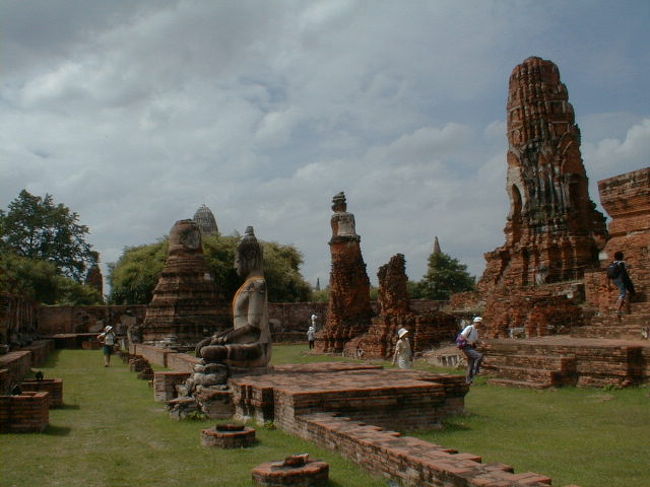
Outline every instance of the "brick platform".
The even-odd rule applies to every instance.
[[[43,432],[49,423],[49,393],[44,391],[40,392],[25,392],[19,395],[7,396],[0,396],[0,433]]]
[[[243,418],[252,417],[261,422],[272,421],[286,431],[296,432],[296,416],[325,411],[334,412],[376,425],[392,428],[409,429],[430,428],[438,424],[446,416],[463,412],[464,397],[468,390],[463,377],[440,374],[433,374],[412,370],[386,369],[372,365],[335,362],[313,364],[276,366],[272,373],[231,378],[229,382],[232,388],[236,416]]]
[[[63,407],[63,381],[59,378],[53,378],[51,379],[42,379],[44,380],[28,379],[20,383],[20,388],[26,392],[36,392],[45,391],[49,393],[49,408]]]
[[[576,385],[580,387],[624,386],[643,383],[647,383],[650,376],[650,342],[642,341],[587,338],[578,338],[565,335],[548,336],[528,339],[506,339],[488,340],[484,342],[483,348],[486,353],[486,362],[491,368],[485,370],[485,374],[495,377],[489,381],[496,384],[535,388],[543,388],[566,385]]]

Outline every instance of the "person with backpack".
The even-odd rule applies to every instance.
[[[628,314],[630,313],[630,307],[629,300],[631,295],[635,294],[635,289],[627,271],[627,267],[624,261],[624,253],[618,250],[614,255],[614,260],[606,269],[608,289],[611,289],[611,282],[618,288],[619,292],[615,305],[617,314],[620,316],[622,315],[624,306],[626,306]]]
[[[102,333],[98,335],[99,341],[103,343],[104,367],[109,367],[110,365],[111,356],[113,353],[114,347],[116,343],[116,338],[117,338],[112,326],[107,325]]]
[[[479,373],[481,364],[485,355],[477,351],[475,347],[479,339],[478,327],[480,327],[482,323],[482,318],[477,316],[473,320],[473,322],[465,327],[459,334],[456,340],[457,346],[464,354],[467,360],[467,365],[466,384],[472,384],[474,377]]]

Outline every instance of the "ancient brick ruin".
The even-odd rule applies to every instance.
[[[201,239],[201,233],[196,223],[192,220],[180,220],[175,223],[170,232],[168,256],[151,301],[147,309],[142,331],[142,339],[148,343],[167,343],[173,346],[193,346],[201,339],[227,326],[230,321],[227,305],[223,297],[218,294],[217,289],[204,258]]]
[[[486,269],[478,285],[479,291],[488,298],[486,313],[493,336],[503,336],[504,329],[525,325],[510,312],[510,299],[517,294],[528,297],[532,287],[558,282],[583,279],[584,271],[599,268],[598,254],[605,242],[607,235],[604,216],[597,211],[588,194],[588,182],[580,151],[580,134],[565,85],[561,82],[557,66],[550,61],[532,56],[515,68],[510,78],[507,115],[508,154],[507,191],[510,201],[510,208],[505,229],[506,244],[486,254]],[[549,314],[555,303],[543,313]]]
[[[344,353],[349,356],[364,358],[374,358],[387,359],[391,357],[397,340],[397,330],[404,328],[410,331],[411,350],[415,353],[420,353],[437,345],[441,342],[451,340],[454,336],[457,329],[456,319],[452,316],[438,311],[433,311],[422,314],[415,313],[411,310],[407,287],[408,278],[405,271],[405,259],[403,254],[395,254],[388,263],[380,267],[378,273],[379,287],[377,303],[377,314],[367,332],[354,338],[347,342],[344,348]]]
[[[612,260],[615,252],[620,251],[624,253],[630,276],[636,288],[636,293],[632,298],[630,308],[631,314],[623,316],[620,320],[614,317],[613,309],[619,291],[613,286],[608,287],[605,272],[600,270],[585,274],[585,289],[587,305],[596,312],[589,326],[576,330],[575,335],[588,337],[639,338],[643,329],[650,326],[650,304],[648,300],[648,289],[650,289],[650,167],[599,181],[598,185],[602,204],[612,219],[608,226],[610,237],[602,254],[601,266],[604,268]]]
[[[329,243],[331,254],[330,290],[326,324],[322,331],[318,333],[315,348],[321,352],[341,352],[349,340],[365,332],[368,328],[373,314],[370,302],[370,284],[360,246],[360,236],[356,233],[354,215],[348,212],[344,193],[334,195],[332,209],[334,213],[331,218],[332,236]]]

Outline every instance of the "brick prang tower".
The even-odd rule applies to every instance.
[[[530,57],[514,69],[510,77],[507,107],[507,134],[509,145],[507,156],[507,191],[510,201],[510,209],[505,228],[506,244],[485,255],[487,266],[479,285],[481,292],[489,292],[497,287],[515,287],[578,279],[582,278],[584,271],[598,266],[598,254],[607,237],[605,218],[595,207],[588,194],[588,182],[580,151],[580,133],[565,85],[560,80],[559,70],[553,62],[536,57]]]

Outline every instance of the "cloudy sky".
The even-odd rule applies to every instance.
[[[0,12],[0,208],[5,208],[23,188],[40,197],[48,193],[77,212],[92,232],[89,239],[106,263],[116,261],[125,247],[151,243],[167,233],[176,220],[190,218],[202,203],[211,208],[223,234],[253,225],[259,238],[296,245],[304,254],[303,274],[308,281],[326,283],[329,275],[330,202],[335,192],[344,191],[356,220],[369,275],[375,283],[377,269],[399,251],[406,256],[408,277],[418,281],[426,271],[426,260],[438,235],[443,250],[467,265],[476,276],[484,269],[483,253],[501,245],[508,204],[505,188],[505,112],[507,81],[513,68],[532,54],[557,63],[583,133],[582,153],[595,202],[597,180],[648,166],[650,150],[650,1],[434,0],[220,1],[178,0],[2,0]]]

